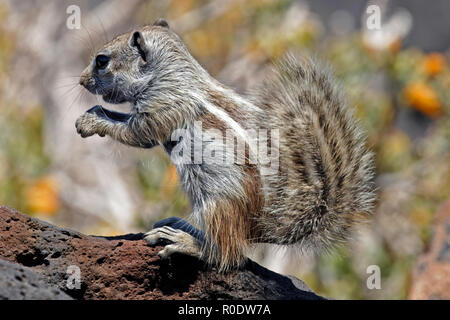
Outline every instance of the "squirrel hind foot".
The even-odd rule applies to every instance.
[[[154,224],[153,227],[154,229],[159,228],[166,226],[175,229],[183,231],[193,237],[202,244],[206,243],[205,242],[205,236],[204,232],[196,228],[192,225],[186,221],[180,218],[176,217],[171,217],[159,221]]]
[[[164,249],[158,252],[158,256],[159,256],[163,259],[167,258],[174,253],[178,253],[191,256],[198,258],[201,258],[201,245],[198,240],[191,235],[183,231],[178,229],[174,229],[168,226],[162,226],[164,227],[153,229],[144,235],[144,239],[148,244],[152,246],[165,243]]]

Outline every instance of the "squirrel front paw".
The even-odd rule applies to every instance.
[[[84,138],[91,136],[95,134],[98,134],[103,137],[104,135],[99,130],[102,119],[98,117],[95,113],[92,113],[88,111],[79,117],[76,121],[75,126],[78,134],[79,134]]]

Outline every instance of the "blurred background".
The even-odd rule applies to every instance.
[[[436,209],[450,197],[450,79],[449,58],[450,38],[449,1],[383,1],[217,0],[39,1],[4,1],[0,2],[0,204],[10,206],[35,217],[89,234],[112,235],[148,230],[156,220],[175,215],[183,217],[190,213],[189,203],[180,190],[176,171],[160,148],[148,151],[130,148],[100,137],[81,139],[74,128],[76,118],[96,103],[112,109],[127,110],[128,106],[109,106],[78,86],[79,75],[97,49],[116,35],[163,17],[184,40],[194,56],[213,76],[242,94],[263,79],[264,72],[272,62],[289,50],[318,57],[329,62],[347,94],[349,106],[353,108],[367,131],[369,147],[376,152],[378,199],[376,214],[370,223],[355,230],[354,240],[347,247],[319,257],[293,255],[289,250],[277,250],[271,247],[259,247],[251,254],[253,258],[272,270],[300,277],[319,294],[339,299],[405,299],[409,297],[414,266],[430,244]],[[369,290],[366,285],[368,265],[379,265],[382,275],[381,290]],[[72,30],[66,22],[74,11],[66,12],[71,4],[80,7],[81,27]],[[366,9],[375,4],[380,10],[380,29],[370,30],[367,21],[374,17]]]

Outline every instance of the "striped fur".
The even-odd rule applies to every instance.
[[[341,94],[343,90],[337,87],[329,71],[316,62],[309,59],[299,59],[289,56],[278,64],[273,75],[258,92],[255,103],[265,109],[265,116],[262,120],[276,128],[280,128],[280,174],[267,177],[264,186],[268,195],[263,215],[258,224],[262,227],[264,236],[263,242],[282,244],[286,245],[299,244],[306,249],[327,248],[348,238],[353,223],[365,218],[372,212],[375,199],[373,157],[365,145],[365,138],[351,110],[347,108]]]

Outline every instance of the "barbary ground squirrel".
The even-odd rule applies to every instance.
[[[192,205],[191,223],[175,217],[160,221],[144,237],[151,246],[162,241],[167,245],[158,255],[165,257],[177,252],[198,257],[222,270],[239,267],[246,261],[245,252],[252,244],[261,243],[297,246],[306,250],[328,248],[347,239],[352,225],[370,215],[375,202],[373,156],[365,147],[365,138],[350,110],[346,107],[339,88],[326,69],[310,59],[288,56],[281,61],[264,83],[247,98],[239,95],[210,76],[191,55],[181,40],[169,27],[165,20],[159,18],[154,24],[119,36],[105,45],[81,75],[80,84],[109,103],[130,103],[132,108],[129,114],[111,111],[96,105],[76,120],[77,131],[83,138],[94,135],[107,136],[129,146],[148,148],[158,145],[163,146],[175,164],[182,185]]]

